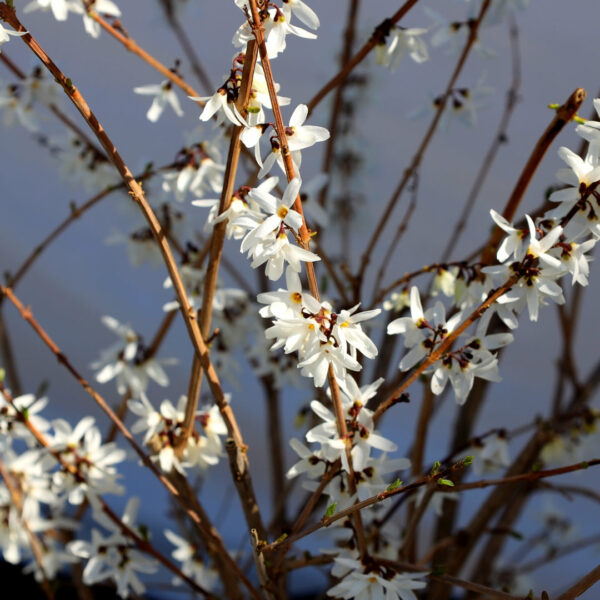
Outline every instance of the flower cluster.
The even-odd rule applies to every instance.
[[[221,437],[228,433],[217,406],[196,412],[196,421],[202,427],[203,435],[194,430],[187,440],[180,458],[176,452],[177,442],[182,437],[187,397],[182,395],[176,407],[168,400],[163,400],[158,411],[153,408],[146,396],[142,394],[139,399],[131,399],[128,403],[129,409],[139,418],[131,427],[133,433],[145,433],[144,442],[155,448],[153,459],[157,461],[164,472],[169,473],[173,468],[182,473],[186,467],[197,467],[204,469],[219,462],[222,451]]]

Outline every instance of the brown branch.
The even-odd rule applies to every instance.
[[[146,199],[141,186],[135,179],[103,128],[72,81],[66,77],[40,46],[30,33],[26,33],[20,38],[33,51],[55,78],[95,134],[122,177],[131,196],[141,209],[158,244],[174,288],[188,334],[196,352],[199,356],[213,395],[228,429],[229,435],[235,439],[238,446],[243,448],[243,442],[239,428],[210,359],[208,350],[202,338],[195,312],[189,303],[188,297],[165,233],[155,214]],[[14,9],[9,7],[6,3],[0,3],[0,17],[13,27],[16,31],[25,32],[25,28],[16,17]]]
[[[215,90],[195,51],[193,44],[178,19],[171,0],[160,0],[166,15],[167,20],[189,61],[193,71],[209,96]]]
[[[521,84],[521,68],[518,25],[512,13],[509,17],[509,28],[512,76],[510,87],[507,92],[504,110],[498,127],[491,144],[482,162],[454,230],[442,254],[442,261],[447,260],[456,246],[464,229],[489,172],[502,145],[508,141],[507,136],[508,127],[516,106],[519,100],[519,91]]]
[[[484,0],[477,18],[470,27],[469,35],[462,52],[452,73],[445,90],[440,99],[440,103],[419,147],[412,160],[410,165],[406,170],[386,206],[362,255],[355,288],[355,296],[360,296],[360,286],[375,246],[391,216],[393,210],[402,193],[418,168],[438,126],[449,97],[462,70],[472,47],[476,40],[478,31],[482,21],[489,8],[491,0]]]
[[[432,416],[433,408],[433,395],[429,385],[424,385],[423,399],[420,408],[418,420],[411,453],[411,471],[413,478],[419,477],[423,470],[423,461],[426,443],[429,424]],[[418,507],[413,504],[409,507],[409,521],[403,541],[402,548],[405,556],[409,561],[413,562],[415,558],[416,548],[416,537],[418,524],[424,513],[433,492],[431,488],[431,494],[426,492]]]
[[[219,270],[228,221],[224,220],[214,225],[209,248],[210,255],[206,274],[204,279],[202,305],[200,312],[200,331],[204,340],[209,339],[214,299],[217,286]],[[240,137],[244,126],[234,126],[230,143],[219,206],[219,215],[228,210],[232,200],[240,154],[241,144]],[[202,379],[200,358],[195,354],[191,372],[182,436],[177,444],[178,449],[183,449],[194,427],[194,421],[197,408]],[[244,63],[238,108],[245,111],[249,98],[257,55],[257,49],[255,43],[249,43]],[[259,530],[260,536],[265,532]]]
[[[143,539],[116,516],[100,496],[98,496],[102,509],[113,522],[118,525],[120,529],[126,536],[131,538],[141,550],[153,556],[172,572],[186,582],[192,589],[203,594],[208,598],[213,598],[213,596],[190,578],[182,573],[180,569],[173,563],[161,555],[150,543]],[[63,469],[75,476],[79,474],[78,467],[65,461],[60,452],[53,449],[45,436],[34,427],[24,413],[17,409],[17,417],[28,429],[32,434],[40,446],[46,449],[57,461]],[[13,398],[4,388],[0,382],[0,391],[8,403],[13,405]]]
[[[334,155],[334,151],[339,120],[342,113],[341,108],[346,81],[345,77],[338,86],[331,107],[330,118],[328,126],[330,137],[325,143],[326,144],[325,153],[321,170],[324,173],[330,173]],[[358,15],[360,0],[350,0],[348,11],[346,27],[344,34],[344,41],[340,59],[340,63],[342,68],[349,62],[356,31],[356,22]],[[318,201],[321,206],[325,206],[327,196],[327,192],[329,185],[325,185],[320,192]]]
[[[572,600],[580,596],[588,589],[600,580],[600,565],[599,565],[579,580],[565,592],[556,598],[556,600]]]
[[[96,13],[92,11],[88,11],[88,15],[102,27],[107,32],[123,45],[129,51],[136,55],[157,71],[171,82],[177,86],[188,96],[197,97],[201,95],[183,79],[136,43],[136,41],[125,35],[115,27],[109,24],[106,20]],[[204,102],[196,100],[199,105],[204,106]]]
[[[384,19],[375,29],[368,41],[362,47],[327,84],[322,87],[308,103],[309,115],[328,93],[344,82],[347,77],[356,66],[361,63],[364,59],[375,47],[379,43],[384,43],[384,32],[388,30],[390,26],[396,23],[405,16],[419,0],[407,0],[398,11],[388,19]]]
[[[318,522],[295,534],[262,547],[261,552],[271,551],[276,548],[283,545],[289,546],[296,541],[305,537],[324,527],[328,527],[335,522],[339,520],[347,517],[365,508],[399,494],[403,494],[412,493],[419,488],[430,483],[435,482],[439,479],[447,477],[452,473],[462,470],[465,462],[461,461],[435,474],[428,475],[420,479],[409,484],[399,486],[392,489],[388,489],[364,500],[356,503],[340,511],[329,517],[324,517]]]
[[[479,306],[441,342],[431,354],[407,377],[400,384],[378,407],[373,416],[376,422],[381,417],[383,413],[399,400],[398,399],[418,378],[427,368],[442,357],[447,350],[449,350],[454,341],[473,323],[480,318],[483,313],[501,296],[509,290],[518,280],[519,276],[515,274],[503,285],[488,295],[487,299]]]
[[[507,221],[511,222],[533,176],[551,144],[567,123],[575,117],[586,96],[586,91],[582,88],[577,88],[569,97],[563,105],[557,109],[554,117],[536,144],[509,198],[502,214]],[[490,264],[493,260],[498,245],[504,234],[503,230],[496,226],[482,254],[481,261],[484,265]]]
[[[214,533],[209,525],[199,516],[197,512],[187,505],[181,495],[165,475],[161,473],[151,459],[137,443],[129,431],[106,402],[89,384],[70,363],[66,357],[33,317],[31,310],[24,307],[9,288],[0,285],[0,293],[8,298],[18,310],[23,318],[33,328],[36,333],[55,355],[57,359],[73,376],[77,381],[107,415],[138,455],[144,465],[150,469],[167,490],[180,504],[190,518],[204,533],[207,538],[214,538]],[[229,568],[239,576],[243,575],[237,565],[226,552],[226,558]],[[247,587],[254,598],[260,598],[257,592],[251,587]],[[40,441],[44,438],[38,433],[36,439]],[[4,5],[0,4],[0,9]]]
[[[100,157],[104,160],[107,160],[106,156],[102,150],[95,144],[91,140],[81,129],[54,104],[50,103],[45,106],[68,128],[96,155]],[[9,59],[3,51],[0,55],[0,61],[16,76],[23,81],[27,77],[23,71],[10,59]]]
[[[41,586],[46,596],[49,600],[53,600],[55,595],[44,566],[43,559],[43,548],[42,543],[33,532],[23,516],[22,512],[23,504],[21,494],[14,484],[10,475],[4,464],[3,460],[0,457],[0,476],[3,479],[10,496],[13,504],[18,513],[21,524],[25,530],[28,537],[34,558],[42,575],[42,579]]]
[[[510,484],[524,481],[529,482],[533,482],[543,478],[552,477],[559,475],[589,468],[600,464],[600,459],[594,459],[577,463],[563,467],[547,470],[533,471],[497,479],[476,481],[455,486],[452,490],[458,492],[473,489],[479,489],[491,486],[496,486],[506,484]]]
[[[418,185],[419,179],[418,172],[414,171],[412,178],[412,182],[409,187],[409,191],[411,194],[410,202],[402,219],[397,228],[393,238],[390,243],[379,268],[373,288],[375,290],[379,290],[387,269],[390,265],[394,263],[393,257],[397,247],[402,237],[408,228],[412,216],[417,205],[418,197]],[[377,297],[383,296],[381,292],[378,292]],[[372,304],[377,303],[374,300]]]
[[[259,15],[256,0],[249,0],[252,19],[251,26],[258,48],[270,98],[275,121],[275,127],[280,144],[280,151],[284,164],[288,183],[295,177],[294,165],[287,141],[287,135],[280,108],[274,79],[265,43],[264,30]],[[339,404],[336,411],[336,424],[340,438],[346,440],[346,449],[350,471],[348,478],[350,493],[354,494],[356,490],[351,454],[351,443],[346,434],[346,425],[344,416],[341,412],[341,399],[339,386],[334,374],[331,364],[328,370],[328,379],[334,408]],[[310,236],[304,216],[300,194],[298,194],[292,207],[302,216],[302,224],[299,230],[300,244],[305,250],[310,250]],[[366,556],[366,546],[363,523],[358,512],[354,519],[356,538],[361,556]],[[313,264],[306,261],[305,266],[310,293],[316,300],[321,301]]]
[[[572,553],[577,552],[584,548],[600,543],[600,534],[596,534],[581,538],[569,544],[562,545],[558,548],[550,547],[547,551],[544,556],[538,558],[526,563],[519,561],[514,569],[514,573],[527,573],[542,567],[557,559]],[[548,530],[544,530],[540,537],[542,541],[548,537]],[[533,540],[538,542],[541,540]]]
[[[91,208],[103,199],[115,191],[127,189],[125,183],[120,183],[108,187],[92,197],[80,206],[72,206],[68,217],[66,218],[37,245],[17,270],[15,274],[10,276],[9,283],[12,288],[16,287],[24,275],[26,274],[33,264],[52,242],[56,240],[69,226]],[[161,170],[170,168],[173,165],[167,165],[158,169],[148,170],[136,176],[136,180],[143,181],[151,177]],[[0,305],[4,299],[0,298]]]

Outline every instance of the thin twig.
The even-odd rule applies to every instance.
[[[401,396],[408,388],[431,365],[442,357],[446,351],[450,348],[454,341],[459,336],[474,322],[479,319],[484,312],[501,296],[509,290],[518,280],[519,276],[515,274],[499,288],[492,292],[484,302],[479,306],[439,344],[431,354],[407,377],[402,382],[378,407],[373,416],[376,421],[381,417],[383,413],[396,403]]]
[[[9,493],[13,505],[19,514],[19,518],[24,529],[29,539],[31,550],[42,576],[41,586],[46,596],[49,600],[53,600],[55,596],[54,592],[44,566],[43,555],[44,552],[42,543],[33,532],[23,516],[23,504],[21,495],[15,486],[13,482],[10,474],[6,468],[2,459],[0,457],[0,474]]]
[[[556,600],[572,600],[580,596],[588,589],[600,580],[600,565],[599,565],[575,583],[565,592],[556,598]]]
[[[179,87],[187,96],[196,97],[201,95],[191,86],[187,82],[140,46],[135,40],[125,35],[115,27],[109,24],[106,20],[96,13],[92,11],[88,11],[88,15],[95,21],[108,33],[125,46],[126,49],[136,55],[157,71],[171,82]],[[204,106],[204,102],[196,100],[199,105]]]
[[[216,292],[219,270],[228,221],[222,220],[214,225],[209,248],[210,255],[203,287],[202,306],[200,312],[200,330],[204,341],[209,338],[212,317],[214,298]],[[225,171],[223,185],[219,205],[219,215],[228,210],[232,200],[241,146],[240,136],[243,130],[242,125],[233,127]],[[182,435],[177,444],[180,449],[185,447],[187,440],[193,429],[195,416],[197,408],[202,378],[202,366],[198,356],[194,355],[191,373]],[[238,109],[244,111],[248,103],[257,55],[257,49],[254,43],[250,42],[244,63]],[[260,536],[265,532],[259,531]]]
[[[447,101],[464,66],[467,58],[476,40],[480,25],[489,8],[491,0],[484,0],[476,20],[472,23],[466,43],[448,82],[445,91],[442,95],[435,114],[413,158],[409,167],[405,170],[403,175],[387,204],[362,255],[359,270],[356,277],[355,296],[360,297],[360,287],[367,267],[371,259],[374,248],[382,233],[387,223],[391,221],[391,214],[399,198],[417,170],[438,126],[447,103]]]
[[[419,0],[407,0],[398,11],[388,18],[383,20],[375,29],[368,41],[361,48],[344,66],[337,74],[320,89],[308,103],[309,115],[328,93],[334,89],[343,82],[356,66],[361,63],[368,54],[375,48],[378,43],[384,43],[385,33],[393,25],[403,18]]]
[[[33,317],[30,309],[26,309],[9,288],[0,285],[0,293],[9,299],[19,311],[24,320],[28,322],[42,340],[55,355],[58,360],[73,376],[76,380],[93,399],[117,427],[119,431],[133,448],[140,458],[145,466],[149,468],[173,497],[180,503],[187,514],[197,526],[201,528],[208,539],[214,538],[214,534],[209,525],[199,516],[197,512],[187,505],[181,495],[165,475],[161,473],[151,459],[137,443],[130,432],[105,401],[89,384],[72,365],[66,357]],[[225,550],[224,550],[229,569],[233,570],[238,576],[243,575],[236,564]],[[247,585],[250,593],[256,598],[261,598],[253,587]],[[221,540],[220,544],[224,547]]]
[[[173,2],[169,0],[160,0],[166,15],[168,23],[172,29],[189,61],[193,71],[207,93],[210,94],[215,90],[195,51],[194,47],[185,30],[177,17]]]
[[[63,112],[55,105],[51,103],[46,105],[49,110],[68,128],[91,150],[93,151],[96,156],[101,158],[106,161],[107,158],[104,152]],[[0,55],[0,61],[16,76],[22,80],[27,78],[24,72],[3,52]]]
[[[563,105],[557,109],[554,117],[536,144],[505,206],[502,215],[507,221],[511,222],[530,182],[547,151],[554,140],[562,130],[566,124],[574,118],[586,97],[586,91],[582,88],[577,88],[569,97]],[[496,226],[482,254],[481,261],[484,265],[491,264],[495,255],[497,247],[504,234],[503,230]]]
[[[491,144],[482,162],[454,230],[442,254],[442,261],[446,261],[450,257],[464,230],[471,213],[500,148],[507,142],[507,130],[515,108],[519,100],[519,91],[521,83],[521,66],[518,25],[512,12],[509,16],[509,30],[512,78],[509,90],[507,91],[504,109],[499,125]]]
[[[162,555],[147,541],[143,539],[117,516],[111,510],[106,504],[100,496],[98,496],[103,512],[113,521],[126,536],[132,539],[141,550],[153,556],[172,572],[186,582],[193,589],[198,592],[203,594],[208,598],[213,598],[213,596],[194,581],[183,573],[176,565]],[[44,435],[35,428],[26,415],[17,409],[17,417],[27,428],[39,444],[49,452],[65,470],[75,476],[79,474],[77,467],[65,461],[60,452],[53,449]],[[5,399],[9,404],[13,405],[13,398],[4,388],[0,381],[0,391]]]

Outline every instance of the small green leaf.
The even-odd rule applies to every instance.
[[[288,536],[288,534],[286,533],[284,533],[276,539],[275,543],[280,543],[284,541]]]
[[[432,468],[431,473],[433,475],[437,473],[440,470],[441,464],[439,461],[435,461]]]
[[[462,464],[465,466],[469,466],[472,464],[474,457],[472,456],[467,456],[463,459]]]
[[[454,487],[454,483],[450,480],[441,478],[437,480],[437,484],[440,485],[451,487]]]
[[[536,472],[540,471],[542,467],[542,463],[540,462],[536,462],[532,467],[532,472]]]
[[[398,488],[402,485],[403,482],[398,478],[387,487],[385,491],[390,492]]]
[[[337,507],[337,502],[335,502],[328,506],[324,518],[328,518],[334,515],[336,511]]]
[[[24,421],[27,421],[29,418],[29,412],[28,408],[24,408],[21,412]]]
[[[0,382],[4,381],[5,375],[5,370],[2,368],[0,368]]]

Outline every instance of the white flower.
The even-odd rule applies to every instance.
[[[25,394],[14,398],[10,404],[3,395],[0,395],[0,432],[4,434],[28,440],[32,443],[38,443],[33,440],[30,430],[23,424],[19,418],[19,414],[25,416],[31,425],[40,432],[44,433],[48,430],[50,426],[49,422],[38,414],[46,407],[48,400],[46,397],[36,399],[33,394]]]
[[[565,234],[568,238],[575,239],[583,232],[589,231],[597,236],[600,236],[600,224],[599,217],[600,207],[597,199],[593,193],[594,186],[600,179],[600,167],[597,163],[597,158],[584,160],[566,147],[561,147],[558,152],[559,156],[567,163],[570,169],[560,169],[557,173],[557,178],[571,187],[556,191],[550,195],[549,200],[560,203],[558,207],[546,213],[545,218],[561,218],[568,214],[577,206],[578,210],[565,228]],[[586,201],[579,204],[584,197]]]
[[[69,502],[76,505],[81,503],[85,496],[89,499],[97,494],[112,493],[119,494],[123,493],[123,488],[117,482],[118,474],[113,465],[125,461],[126,453],[113,442],[103,445],[100,431],[94,424],[94,417],[84,417],[73,430],[69,423],[62,419],[57,419],[52,422],[54,434],[49,448],[60,454],[62,462],[71,466],[72,470],[63,469],[54,473],[53,480],[59,491],[68,495]]]
[[[92,363],[91,367],[98,370],[95,377],[99,383],[105,383],[116,378],[117,390],[121,395],[129,390],[135,397],[146,390],[151,379],[159,385],[166,387],[170,382],[162,366],[172,364],[174,359],[156,359],[148,354],[148,350],[139,337],[128,325],[123,325],[113,318],[105,315],[102,319],[104,324],[123,339],[101,352],[100,358]]]
[[[342,385],[343,392],[342,399],[342,405],[347,426],[349,438],[352,444],[351,454],[354,471],[364,471],[369,464],[370,450],[374,448],[386,452],[392,452],[397,450],[397,445],[385,438],[375,431],[372,415],[372,411],[366,408],[369,399],[375,396],[378,388],[384,381],[382,377],[370,385],[359,388],[352,377],[347,376]],[[322,456],[331,463],[340,457],[343,469],[349,472],[349,465],[345,450],[346,444],[338,435],[337,423],[334,414],[322,404],[316,400],[311,402],[311,408],[324,422],[309,430],[306,435],[307,441],[322,444]]]
[[[431,352],[437,343],[441,342],[454,328],[461,321],[461,315],[459,311],[446,322],[445,309],[442,303],[438,301],[435,305],[424,313],[421,302],[418,287],[412,286],[410,294],[411,317],[401,317],[388,324],[387,331],[388,335],[403,334],[405,348],[411,348],[402,359],[399,366],[400,370],[407,370],[411,368]]]
[[[158,563],[153,559],[149,558],[133,547],[133,541],[125,536],[114,522],[99,511],[100,507],[94,506],[94,518],[107,529],[113,533],[105,538],[97,529],[93,529],[91,542],[77,540],[69,543],[68,548],[74,555],[88,560],[83,572],[83,582],[87,585],[92,585],[106,579],[112,579],[117,587],[117,594],[123,598],[127,598],[131,589],[137,596],[144,593],[145,587],[136,573],[155,573],[158,568]],[[131,529],[136,530],[134,523],[139,505],[139,498],[131,498],[128,502],[121,521]]]
[[[560,258],[563,265],[572,275],[572,284],[573,286],[576,282],[583,286],[588,286],[589,265],[589,261],[593,260],[593,257],[586,257],[585,253],[591,251],[597,242],[597,239],[592,238],[580,244],[573,241],[569,243],[565,242],[560,244]]]
[[[386,38],[385,42],[376,46],[376,55],[377,63],[390,68],[392,72],[396,70],[405,54],[408,52],[410,56],[415,62],[420,63],[427,61],[429,57],[427,47],[424,41],[419,37],[428,31],[427,29],[419,28],[406,29],[394,26]]]
[[[198,554],[196,547],[185,539],[169,530],[164,530],[164,536],[176,547],[172,552],[173,558],[182,564],[181,569],[184,575],[190,577],[194,580],[205,590],[210,591],[214,590],[218,581],[218,573],[214,570],[207,567],[203,562]],[[173,581],[173,585],[180,585],[182,582],[180,578],[174,576]]]
[[[504,265],[486,267],[482,270],[499,278],[505,282],[514,274],[519,274],[519,280],[512,288],[497,300],[497,304],[519,311],[526,305],[529,312],[530,320],[537,321],[540,305],[546,305],[545,299],[550,298],[557,304],[561,304],[565,302],[561,286],[555,281],[563,274],[561,261],[549,253],[562,234],[562,227],[556,226],[538,240],[535,226],[531,218],[526,215],[529,227],[529,242],[523,262],[514,262],[510,266]],[[499,316],[504,319],[503,315],[499,311]]]
[[[483,437],[483,440],[478,440],[474,447],[472,467],[473,467],[473,472],[480,476],[486,473],[491,473],[510,465],[510,460],[508,452],[508,443],[505,435],[494,434]]]
[[[301,460],[296,463],[287,471],[286,476],[289,480],[303,473],[307,473],[307,476],[312,479],[318,479],[325,473],[326,461],[321,450],[312,451],[298,440],[295,438],[291,438],[289,443],[292,448],[299,456]]]
[[[340,583],[328,590],[326,595],[338,598],[364,600],[418,600],[413,590],[424,589],[427,583],[415,580],[426,575],[426,573],[395,573],[387,567],[377,564],[376,559],[367,567],[363,566],[360,561],[339,556],[334,559],[338,570],[346,573]]]
[[[28,32],[17,32],[10,29],[6,29],[0,22],[0,46],[9,41],[11,35],[14,36],[21,36],[26,34]]]
[[[66,21],[69,12],[73,12],[79,14],[84,14],[83,5],[75,0],[33,0],[22,9],[24,13],[30,12],[36,10],[41,10],[46,11],[51,10],[55,19],[59,21]]]
[[[299,104],[295,109],[290,118],[288,127],[286,127],[286,136],[289,150],[292,152],[295,163],[299,163],[300,159],[298,151],[309,147],[318,142],[324,141],[328,139],[330,135],[329,131],[325,127],[307,125],[303,125],[308,115],[308,107],[303,104]],[[284,172],[285,170],[279,147],[274,146],[271,153],[265,160],[263,166],[259,174],[259,179],[268,173],[276,161]]]
[[[286,36],[290,34],[309,39],[316,39],[316,35],[299,27],[289,24],[289,11],[274,7],[269,9],[262,23],[265,31],[265,40],[267,52],[270,59],[276,58],[280,52],[284,51],[286,47]],[[235,47],[240,47],[245,46],[248,41],[253,38],[253,34],[247,20],[235,33],[232,41]],[[247,0],[236,0],[236,4],[241,8],[247,8],[249,11]],[[300,12],[306,17],[309,13],[310,9],[303,11],[301,7]],[[294,2],[297,14],[298,6],[302,3],[297,0]]]
[[[470,338],[459,348],[449,351],[442,360],[436,363],[436,367],[431,380],[431,389],[434,394],[438,395],[442,393],[448,380],[450,381],[455,393],[455,399],[458,404],[464,403],[472,387],[475,376],[490,381],[500,381],[497,358],[489,351],[501,348],[513,342],[513,335],[505,333],[485,335],[493,312],[488,311],[479,320],[475,336]]]
[[[511,255],[518,261],[522,260],[525,254],[525,249],[523,243],[526,231],[512,227],[504,217],[492,209],[490,213],[496,225],[502,229],[508,234],[503,240],[497,251],[497,260],[502,263],[509,259]]]
[[[399,292],[393,292],[388,299],[383,302],[383,306],[384,310],[398,312],[402,311],[405,307],[410,307],[410,296],[407,288]]]
[[[247,124],[243,116],[239,113],[232,94],[228,93],[227,87],[221,87],[212,96],[204,97],[188,97],[192,100],[197,101],[201,101],[206,103],[202,112],[199,118],[202,121],[209,121],[216,113],[217,117],[217,125],[224,123],[225,116],[232,124],[238,126]]]
[[[302,216],[296,211],[291,208],[297,198],[300,187],[300,180],[296,177],[289,182],[283,195],[281,201],[272,195],[257,188],[250,191],[249,196],[257,202],[261,208],[271,214],[254,230],[257,237],[263,238],[275,231],[277,232],[285,225],[297,232],[298,232],[302,225]]]
[[[172,87],[171,81],[166,80],[159,84],[147,85],[134,88],[135,93],[143,95],[153,95],[154,98],[146,116],[151,122],[157,122],[168,103],[171,106],[177,116],[181,117],[183,114],[179,101]]]
[[[374,359],[378,355],[378,350],[376,346],[368,336],[363,332],[362,328],[358,323],[375,317],[380,314],[381,310],[377,309],[355,313],[360,304],[357,305],[348,310],[342,310],[338,313],[333,329],[333,333],[343,350],[349,345],[351,355],[355,358],[357,349],[368,358]]]
[[[111,0],[93,0],[87,7],[88,12],[83,14],[84,25],[86,32],[94,38],[98,38],[101,30],[100,24],[96,22],[93,18],[89,16],[89,11],[96,13],[106,15],[117,18],[121,16],[121,12],[117,5]]]
[[[322,387],[326,382],[329,366],[333,368],[334,375],[338,381],[346,377],[346,369],[357,371],[361,370],[361,365],[353,358],[350,355],[346,354],[330,340],[324,343],[318,342],[314,343],[306,349],[307,358],[297,364],[301,371],[302,375],[309,377],[313,377],[315,387]]]
[[[319,19],[315,12],[301,0],[282,0],[283,4],[281,9],[287,20],[289,21],[292,13],[306,25],[312,29],[318,29],[320,25]]]
[[[259,238],[252,230],[244,239],[241,246],[241,252],[247,251],[253,258],[251,268],[256,268],[267,262],[265,272],[268,278],[273,281],[278,280],[283,273],[285,262],[287,262],[294,271],[298,272],[302,270],[301,262],[313,262],[321,260],[319,256],[290,242],[286,231],[280,231],[274,240]]]

